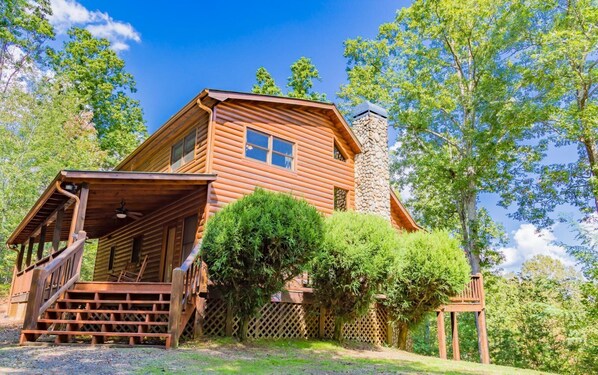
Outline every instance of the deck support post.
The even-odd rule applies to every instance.
[[[318,336],[321,340],[325,338],[325,329],[326,313],[326,308],[324,307],[320,307],[319,322],[319,331]]]
[[[44,289],[44,283],[46,276],[46,271],[42,268],[34,268],[32,275],[31,287],[29,293],[24,323],[23,324],[23,329],[35,329],[39,318],[38,313],[39,313],[43,297]]]
[[[227,337],[228,337],[232,336],[233,330],[233,313],[232,308],[229,303],[228,305],[227,303],[226,319],[225,326],[225,333]]]
[[[439,357],[442,359],[447,359],[446,342],[445,328],[444,319],[444,313],[442,310],[437,312],[437,319],[438,337]]]
[[[203,336],[204,332],[203,328],[204,328],[205,315],[207,303],[207,299],[198,295],[196,299],[196,305],[195,320],[193,338],[196,339]]]
[[[475,313],[477,317],[478,321],[478,340],[480,347],[480,355],[481,363],[486,364],[490,363],[488,343],[487,333],[486,329],[485,312],[485,308],[480,311]]]
[[[456,312],[452,312],[450,313],[451,319],[451,328],[452,340],[453,358],[456,362],[460,360],[460,353],[459,340],[458,327],[457,314]]]
[[[24,243],[20,245],[20,249],[18,254],[15,267],[16,265],[16,271],[19,272],[23,269],[23,262],[26,248]]]
[[[171,335],[171,348],[178,348],[180,333],[180,325],[182,310],[182,304],[184,284],[185,272],[179,268],[175,268],[172,273],[172,285],[169,316],[168,331]]]
[[[31,265],[33,249],[34,245],[34,238],[32,237],[30,238],[29,239],[27,252],[26,263],[26,267],[30,266]]]

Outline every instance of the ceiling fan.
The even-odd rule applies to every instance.
[[[136,220],[142,217],[143,215],[142,213],[133,211],[129,211],[126,207],[126,203],[125,203],[124,199],[122,199],[120,205],[115,211],[116,213],[114,217],[118,219],[124,219],[128,217],[132,218],[132,219]]]

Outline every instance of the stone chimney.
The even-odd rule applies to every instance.
[[[355,108],[353,112],[352,129],[362,145],[362,153],[355,156],[355,210],[360,212],[377,214],[390,220],[390,178],[389,163],[387,111],[382,107],[366,101]]]

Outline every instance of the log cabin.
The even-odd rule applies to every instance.
[[[50,334],[58,344],[88,338],[93,344],[125,339],[129,344],[158,343],[167,347],[176,346],[181,338],[207,334],[233,334],[236,329],[235,320],[230,311],[225,311],[208,285],[206,270],[199,256],[199,246],[206,223],[221,208],[258,188],[289,193],[312,204],[326,216],[337,210],[355,210],[384,216],[399,230],[412,231],[421,229],[390,187],[387,112],[382,108],[368,102],[356,107],[350,125],[334,104],[297,99],[206,89],[189,102],[111,171],[60,171],[9,238],[8,246],[18,253],[9,298],[9,315],[23,320],[21,343],[33,342]],[[303,278],[299,278],[273,298],[272,306],[264,309],[249,331],[256,337],[326,337],[332,319],[326,313],[310,307],[310,291]],[[374,311],[369,318],[351,328],[355,338],[375,342],[392,341],[383,313]],[[80,281],[82,255],[90,238],[98,241],[92,281]],[[458,303],[463,306],[473,306],[483,312],[480,283],[474,283]],[[123,281],[122,276],[128,272],[138,277]]]

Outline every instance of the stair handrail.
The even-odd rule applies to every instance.
[[[200,255],[201,241],[199,241],[194,247],[189,255],[181,265],[173,270],[172,275],[171,298],[168,329],[171,334],[171,345],[176,348],[183,328],[182,316],[186,310],[193,307],[197,301],[197,297],[199,296],[202,277],[202,264]]]
[[[33,272],[23,327],[25,329],[35,329],[39,318],[64,292],[72,287],[80,278],[80,272],[85,241],[87,237],[85,231],[80,231],[77,235],[77,240],[68,247],[58,256],[42,267],[36,267]]]

